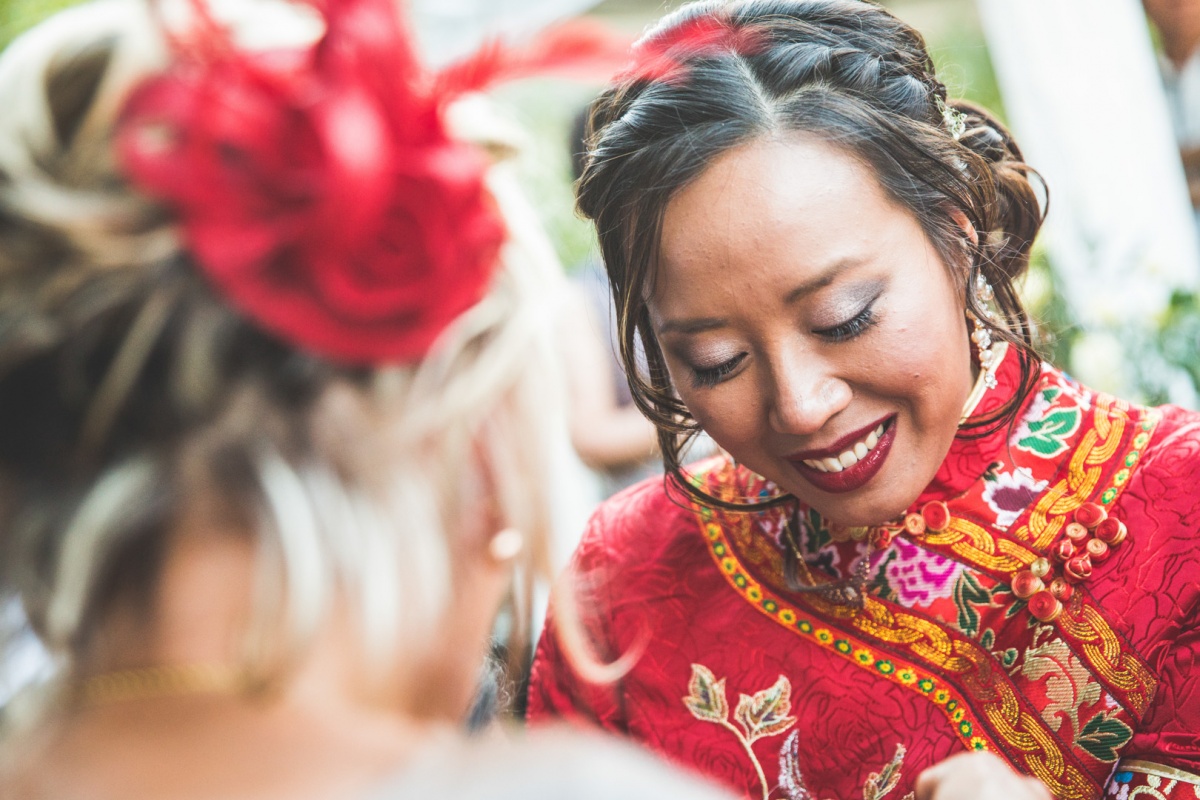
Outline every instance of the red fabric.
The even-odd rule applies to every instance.
[[[900,800],[924,768],[966,748],[991,749],[1019,769],[1044,779],[1059,797],[1092,798],[1103,795],[1120,758],[1147,761],[1200,772],[1200,490],[1200,415],[1176,409],[1142,410],[1091,392],[1048,367],[1017,428],[981,442],[956,442],[926,499],[945,500],[962,529],[976,532],[953,545],[902,536],[871,560],[871,603],[854,615],[788,590],[780,577],[779,514],[719,514],[692,507],[664,491],[661,479],[643,483],[608,501],[593,517],[575,559],[592,615],[586,627],[609,658],[635,646],[643,629],[650,630],[649,648],[628,675],[611,687],[581,683],[567,665],[551,618],[534,660],[529,707],[532,721],[564,715],[625,734],[754,798],[851,797],[882,791]],[[1129,538],[1102,562],[1053,624],[1039,623],[1008,590],[1013,560],[1045,554],[1063,537],[1052,509],[1108,495],[1107,512],[1125,521]],[[814,571],[845,576],[863,546],[822,540],[820,519],[807,515],[806,554]],[[769,490],[760,479],[721,463],[698,468],[712,490],[750,496]],[[985,403],[997,404],[1014,391],[1015,368],[1011,354]],[[1077,489],[1075,502],[1060,492],[1064,485]]]

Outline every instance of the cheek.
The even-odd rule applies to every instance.
[[[680,396],[691,413],[706,433],[721,447],[734,453],[741,460],[752,455],[750,451],[760,442],[763,432],[760,425],[762,401],[747,375],[709,389],[692,389],[680,391]]]

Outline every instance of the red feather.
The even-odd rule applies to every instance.
[[[685,65],[699,58],[712,57],[724,54],[749,54],[765,49],[766,41],[762,32],[749,29],[737,29],[723,19],[705,16],[682,24],[658,36],[642,40],[635,46],[631,63],[618,75],[618,80],[640,80],[655,81],[676,78]]]
[[[530,42],[514,45],[493,40],[485,44],[474,54],[445,68],[437,75],[436,92],[447,99],[469,92],[481,91],[501,82],[535,75],[564,77],[602,82],[630,62],[632,38],[596,21],[577,19],[548,28]]]

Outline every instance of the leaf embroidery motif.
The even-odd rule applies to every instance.
[[[894,790],[900,779],[902,765],[906,750],[902,744],[898,744],[892,760],[878,773],[871,772],[863,788],[863,800],[879,800]]]
[[[980,616],[975,606],[992,606],[992,593],[981,586],[976,578],[968,571],[964,570],[959,576],[953,588],[953,597],[958,612],[957,627],[966,635],[973,638],[978,634]]]
[[[752,697],[741,694],[734,716],[735,720],[744,731],[747,739],[751,742],[763,737],[779,734],[790,728],[797,720],[789,715],[791,708],[790,698],[791,690],[790,681],[782,674],[771,688],[755,693]]]
[[[728,706],[725,693],[725,679],[717,680],[711,671],[702,665],[692,663],[692,675],[689,684],[689,695],[683,699],[686,706],[697,719],[714,722],[724,722],[728,714]]]
[[[1060,731],[1064,718],[1070,721],[1072,735],[1079,732],[1079,709],[1097,702],[1101,699],[1101,687],[1064,641],[1056,639],[1030,648],[1026,651],[1022,671],[1023,676],[1032,681],[1045,681],[1047,702],[1042,712],[1042,718],[1051,730]],[[1040,637],[1035,633],[1035,642]]]
[[[780,773],[781,787],[785,790],[787,800],[815,800],[805,783],[799,764],[798,743],[799,745],[798,731],[794,731],[787,739],[780,754]],[[906,749],[902,744],[898,744],[895,754],[890,762],[878,773],[871,772],[863,788],[863,800],[881,800],[893,791],[899,783]],[[915,792],[909,792],[901,800],[914,800]]]
[[[1117,761],[1118,752],[1132,737],[1132,729],[1115,716],[1118,712],[1115,709],[1098,713],[1085,723],[1074,743],[1102,762],[1113,763]]]
[[[1068,439],[1078,430],[1082,415],[1078,408],[1054,409],[1041,419],[1027,423],[1028,434],[1020,438],[1016,443],[1017,448],[1045,458],[1050,458],[1060,455],[1069,449]]]
[[[763,800],[769,800],[770,790],[761,764],[751,745],[756,739],[779,734],[791,727],[797,720],[789,716],[791,685],[787,678],[781,674],[773,686],[750,697],[741,694],[735,717],[742,730],[729,721],[724,678],[717,680],[711,670],[700,664],[693,663],[688,695],[681,699],[691,714],[699,720],[718,724],[731,732],[739,741],[747,754],[760,782]]]
[[[786,794],[787,800],[814,800],[805,783],[802,772],[799,767],[799,731],[793,731],[786,740],[780,754],[780,783]]]

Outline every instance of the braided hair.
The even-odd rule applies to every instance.
[[[621,354],[636,404],[657,426],[667,474],[683,490],[709,504],[726,505],[684,479],[680,456],[700,427],[672,388],[663,353],[653,332],[647,302],[653,284],[665,210],[671,199],[725,152],[763,137],[802,132],[848,149],[870,166],[887,195],[914,215],[952,273],[967,309],[992,330],[992,336],[1015,345],[1021,366],[1021,390],[999,410],[966,425],[960,436],[981,436],[1011,422],[1039,372],[1030,323],[1013,283],[1026,271],[1033,242],[1045,215],[1031,178],[1041,180],[1026,164],[1012,136],[992,114],[968,102],[948,100],[919,32],[867,0],[701,0],[668,15],[635,46],[635,52],[666,53],[675,68],[653,79],[633,69],[591,105],[586,165],[578,186],[578,210],[595,223],[616,304]],[[729,32],[720,46],[697,47],[676,43],[701,24],[719,24]],[[970,288],[979,274],[993,286],[1000,319],[990,320]],[[978,235],[970,239],[951,214],[964,214]],[[646,365],[637,363],[643,347]]]

